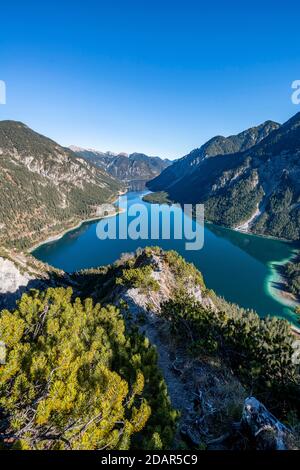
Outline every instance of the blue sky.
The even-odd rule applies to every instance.
[[[283,122],[300,110],[291,101],[291,82],[300,78],[300,2],[254,1],[249,2],[227,1],[112,0],[56,1],[34,2],[30,0],[1,4],[0,53],[0,79],[7,83],[7,105],[0,105],[0,119],[19,120],[64,145],[72,144],[112,151],[143,152],[164,157],[178,158],[217,134],[229,135],[269,119]]]

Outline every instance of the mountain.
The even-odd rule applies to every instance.
[[[158,157],[151,157],[141,153],[134,153],[129,155],[125,153],[116,154],[109,152],[104,153],[99,151],[71,146],[70,148],[83,158],[106,171],[115,178],[116,178],[125,183],[128,188],[132,190],[144,190],[146,182],[156,177],[166,168],[171,164],[171,161],[162,159]]]
[[[299,449],[299,434],[296,427],[299,417],[299,368],[295,360],[294,337],[287,321],[276,318],[261,318],[253,312],[228,303],[206,287],[202,274],[175,252],[148,247],[133,254],[127,254],[111,266],[87,270],[68,275],[62,272],[46,272],[29,258],[24,268],[25,256],[8,261],[5,254],[0,253],[0,276],[5,269],[26,292],[12,311],[5,310],[0,313],[0,356],[2,360],[0,380],[1,400],[0,427],[0,445],[5,449],[103,449],[106,442],[110,449],[152,449],[263,450]],[[5,284],[10,295],[13,291],[11,282]],[[24,274],[31,280],[26,286],[23,280]],[[26,291],[38,281],[35,290]],[[255,396],[265,401],[263,405]]]
[[[299,240],[300,233],[300,112],[280,127],[274,123],[268,125],[268,130],[274,129],[255,145],[245,150],[241,147],[240,151],[233,153],[219,154],[211,158],[202,157],[192,171],[187,173],[173,184],[169,183],[164,173],[158,178],[149,183],[149,188],[153,190],[163,189],[171,199],[184,203],[204,203],[206,218],[215,223],[259,234],[269,235],[290,240]],[[183,158],[180,163],[185,163]]]
[[[0,121],[0,195],[1,199],[0,220],[0,244],[24,248],[77,224],[80,220],[95,216],[101,211],[100,204],[111,201],[116,198],[122,187],[121,183],[109,175],[102,169],[88,163],[70,150],[35,132],[22,123],[13,121]]]
[[[153,191],[161,190],[168,191],[169,188],[174,188],[175,193],[177,185],[180,186],[182,180],[195,172],[205,159],[219,155],[229,154],[234,153],[248,149],[262,140],[271,132],[281,126],[277,123],[272,121],[268,121],[258,126],[251,128],[238,134],[227,137],[219,136],[214,137],[199,148],[193,150],[189,154],[178,160],[161,173],[158,177],[149,182],[147,185]]]

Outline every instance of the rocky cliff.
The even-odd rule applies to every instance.
[[[4,308],[14,308],[17,302],[21,297],[24,292],[27,292],[31,289],[40,289],[44,290],[48,287],[60,285],[64,286],[73,284],[71,280],[67,274],[41,262],[28,254],[19,253],[19,252],[2,247],[0,250],[0,311]]]

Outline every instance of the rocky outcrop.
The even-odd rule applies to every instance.
[[[250,439],[257,450],[287,450],[293,446],[293,436],[291,430],[283,424],[267,410],[265,406],[254,397],[250,397],[245,400],[241,423],[241,431],[245,433]]]
[[[68,275],[64,272],[51,267],[37,260],[31,256],[1,248],[0,265],[0,311],[5,308],[12,309],[15,307],[16,301],[20,299],[22,294],[32,289],[44,289],[48,287],[65,286],[73,284]]]
[[[0,308],[3,307],[10,308],[12,304],[18,297],[21,292],[25,290],[32,277],[27,273],[22,274],[13,262],[7,259],[0,257],[0,300],[2,297],[2,302],[0,302]]]
[[[144,265],[151,266],[152,270],[151,276],[157,283],[161,287],[156,291],[154,290],[145,292],[138,288],[127,288],[122,292],[121,296],[125,301],[130,303],[133,311],[134,308],[138,310],[149,310],[150,305],[152,313],[159,314],[161,305],[172,297],[178,288],[178,278],[164,258],[164,253],[162,250],[158,250],[158,252],[154,252],[149,256],[145,258],[140,267]],[[196,282],[192,275],[184,279],[186,292],[197,301],[201,303],[207,309],[214,309],[215,307],[213,302],[203,287]]]
[[[228,432],[228,425],[223,426],[215,425],[220,412],[224,414],[224,424],[228,418],[228,410],[235,408],[242,408],[245,392],[242,386],[229,369],[218,359],[211,361],[207,358],[192,357],[189,352],[187,343],[177,343],[172,333],[170,324],[160,316],[162,304],[172,298],[180,286],[205,308],[213,310],[216,308],[205,286],[193,275],[193,271],[179,274],[174,264],[167,261],[165,253],[159,249],[149,249],[146,254],[143,250],[135,260],[134,269],[141,269],[146,266],[151,266],[151,277],[159,288],[155,289],[145,289],[124,284],[112,293],[114,301],[119,305],[128,325],[138,325],[140,332],[144,334],[156,348],[158,355],[158,363],[168,387],[168,391],[174,408],[180,411],[181,415],[176,438],[175,446],[184,440],[190,448],[208,447],[209,440],[219,437],[219,431]],[[223,443],[213,445],[219,449],[224,448]]]

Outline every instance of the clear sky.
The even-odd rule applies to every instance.
[[[19,120],[64,145],[76,145],[114,151],[138,151],[165,157],[178,158],[217,134],[229,135],[269,119],[283,122],[300,110],[300,106],[291,103],[291,82],[300,78],[300,1],[282,1],[182,0],[124,0],[16,1],[0,3],[0,79],[7,83],[7,105],[0,105],[0,119]]]

